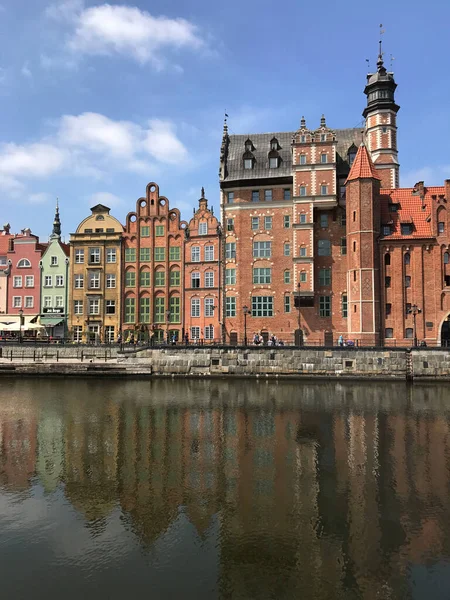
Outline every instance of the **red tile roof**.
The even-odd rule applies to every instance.
[[[347,182],[353,180],[363,178],[370,178],[379,180],[381,179],[376,170],[371,159],[366,147],[362,144],[359,148],[347,179]]]
[[[430,219],[432,206],[432,195],[445,194],[445,188],[443,187],[425,187],[425,196],[423,202],[419,195],[413,195],[414,188],[384,189],[381,190],[381,224],[384,225],[390,224],[392,232],[389,236],[382,236],[384,240],[397,239],[433,238]],[[413,222],[413,230],[411,234],[407,235],[402,235],[401,230],[401,223],[410,223]],[[394,212],[389,210],[389,204],[399,204],[398,211]]]

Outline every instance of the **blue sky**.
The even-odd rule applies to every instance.
[[[219,205],[218,162],[224,111],[228,111],[230,133],[295,130],[303,113],[310,127],[317,127],[323,111],[331,128],[353,127],[362,123],[366,59],[375,67],[380,22],[384,24],[385,61],[389,67],[391,53],[398,87],[401,185],[411,185],[419,179],[437,186],[450,176],[450,125],[448,109],[449,4],[432,0],[425,4],[416,0],[381,0],[375,4],[359,0],[310,2],[293,0],[278,3],[262,0],[216,2],[209,0],[135,0],[104,3],[87,0],[0,0],[0,224],[9,221],[16,232],[29,225],[44,241],[51,230],[55,199],[59,196],[64,235],[68,236],[96,202],[106,203],[122,222],[150,181],[157,181],[163,194],[189,218],[203,187],[217,212]]]

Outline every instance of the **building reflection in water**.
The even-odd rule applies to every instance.
[[[319,384],[206,381],[104,382],[42,382],[37,391],[28,382],[10,381],[0,403],[0,493],[24,493],[40,485],[48,495],[59,489],[84,520],[94,538],[108,526],[108,518],[115,509],[121,510],[123,527],[137,537],[143,549],[151,549],[182,512],[194,527],[200,540],[214,532],[220,556],[218,587],[222,598],[397,598],[407,594],[412,566],[450,558],[450,524],[449,479],[450,441],[448,387],[408,387],[392,383],[371,387],[355,384]]]

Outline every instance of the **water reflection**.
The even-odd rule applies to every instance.
[[[196,598],[360,598],[439,597],[439,588],[448,590],[450,545],[449,463],[450,457],[449,386],[409,387],[397,383],[369,387],[356,384],[317,384],[209,381],[98,382],[4,380],[0,407],[0,534],[17,552],[6,552],[6,543],[0,546],[0,561],[15,570],[20,559],[41,560],[49,573],[40,583],[55,591],[59,575],[78,583],[64,592],[69,599],[83,592],[77,569],[101,591],[92,598],[121,597],[120,584],[129,578],[142,587],[151,581],[157,598],[185,597],[190,589]],[[36,580],[22,573],[9,584],[16,598],[32,589]]]

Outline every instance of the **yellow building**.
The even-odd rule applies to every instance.
[[[99,204],[90,209],[92,214],[81,222],[75,233],[70,235],[70,282],[69,329],[75,342],[112,342],[116,340],[121,328],[121,249],[123,226],[117,219],[111,216],[109,207]]]

